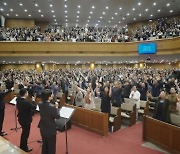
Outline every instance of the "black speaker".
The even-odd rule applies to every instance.
[[[62,132],[65,131],[65,118],[60,117],[60,118],[56,120],[56,126],[57,130]],[[70,129],[72,124],[70,119],[67,119],[66,122],[66,126],[67,130]]]

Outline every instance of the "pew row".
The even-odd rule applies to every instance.
[[[143,136],[142,136],[144,141],[149,141],[158,145],[164,148],[170,152],[174,154],[179,154],[180,152],[180,128],[176,126],[168,124],[169,123],[162,122],[153,118],[146,116],[144,116],[143,119]]]
[[[84,108],[78,107],[72,105],[66,104],[67,107],[75,108],[76,109],[73,115],[72,116],[72,120],[73,124],[74,124],[85,129],[93,132],[103,136],[107,136],[108,134],[108,114],[91,110],[89,110]]]
[[[136,122],[136,104],[130,103],[124,103],[122,104],[121,105],[121,119],[128,119],[130,121],[129,126],[131,126],[135,124]]]

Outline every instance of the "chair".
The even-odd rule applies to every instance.
[[[145,115],[148,115],[149,111],[149,103],[146,101],[140,100],[140,109],[138,110],[138,114],[143,115],[141,116]]]
[[[94,100],[95,105],[95,109],[93,109],[93,110],[101,112],[101,98],[95,97]]]
[[[135,124],[136,122],[136,104],[130,103],[124,103],[122,104],[121,105],[121,118],[124,119],[129,119],[130,121],[129,127],[130,126],[131,126]]]
[[[130,103],[131,101],[132,100],[128,98],[124,98],[124,102],[126,103]]]
[[[109,117],[109,122],[112,127],[112,132],[114,132],[120,129],[121,127],[121,109],[122,108],[118,107],[111,106],[111,111]]]

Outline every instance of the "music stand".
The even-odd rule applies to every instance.
[[[73,114],[75,110],[75,108],[73,108],[64,106],[60,109],[59,114],[60,112],[60,117],[64,118],[65,120],[65,130],[66,134],[65,132],[66,136],[66,154],[68,154],[68,148],[67,133],[67,129],[66,122],[67,124],[67,119],[70,119]]]
[[[8,103],[15,105],[15,128],[11,128],[10,130],[16,130],[14,131],[18,132],[16,131],[22,127],[17,127],[17,115],[16,110],[17,112],[16,108],[16,104],[17,102],[16,101],[17,97],[15,97]]]

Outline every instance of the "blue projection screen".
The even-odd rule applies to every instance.
[[[156,43],[142,43],[138,44],[138,53],[141,54],[156,54]]]

